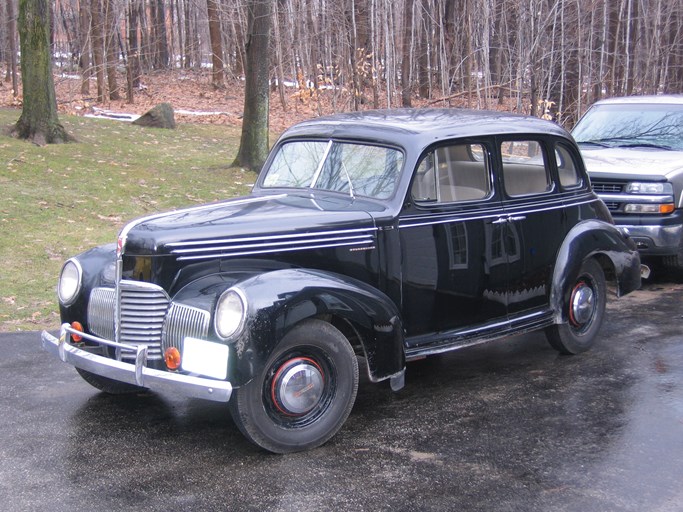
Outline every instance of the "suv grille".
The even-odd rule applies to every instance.
[[[603,194],[609,194],[612,196],[608,199],[601,197],[609,210],[613,212],[618,211],[622,208],[622,202],[613,197],[616,194],[623,194],[627,183],[626,181],[597,181],[591,180],[593,190],[600,196]],[[624,196],[624,201],[628,199]]]
[[[610,182],[600,182],[592,181],[592,185],[593,189],[596,193],[619,193],[623,192],[624,187],[626,183]]]

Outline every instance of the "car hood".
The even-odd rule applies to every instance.
[[[175,255],[183,259],[199,259],[232,255],[258,254],[278,250],[289,251],[304,247],[330,247],[338,245],[360,245],[370,237],[374,240],[375,222],[369,211],[377,213],[383,209],[372,201],[335,195],[323,196],[283,193],[263,196],[255,195],[203,206],[170,212],[140,219],[131,223],[122,230],[119,242],[124,254],[136,256],[149,255]]]
[[[683,172],[683,152],[652,149],[630,148],[580,148],[589,176],[602,178],[613,177],[622,177],[626,179],[643,176],[656,179],[664,178],[669,179],[674,175]]]

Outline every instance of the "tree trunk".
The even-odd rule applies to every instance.
[[[97,99],[98,103],[103,103],[105,99],[105,84],[104,61],[104,40],[102,14],[99,0],[92,0],[91,5],[91,27],[93,55],[97,85]]]
[[[14,0],[8,0],[7,5],[9,50],[8,67],[8,75],[11,77],[13,98],[18,96],[17,50],[16,43],[17,28],[16,19],[14,12]]]
[[[132,0],[128,7],[128,43],[129,49],[128,68],[127,73],[131,88],[140,88],[141,67],[140,62],[140,46],[138,34],[139,22],[139,0]]]
[[[209,23],[209,30],[212,54],[212,83],[215,88],[223,87],[224,79],[223,53],[221,35],[220,13],[218,4],[216,0],[207,0],[207,8]]]
[[[88,0],[79,0],[79,68],[81,75],[81,95],[89,95],[90,85],[89,83],[91,74],[90,63],[90,59],[91,33],[90,29],[91,25],[90,5]]]
[[[246,72],[244,113],[241,140],[238,155],[233,165],[239,166],[259,172],[266,160],[269,148],[269,125],[268,121],[269,105],[269,43],[273,9],[272,0],[249,0],[249,26],[246,45]]]
[[[11,133],[21,139],[28,139],[38,144],[68,142],[73,140],[60,123],[58,117],[53,77],[49,36],[49,13],[47,0],[20,0],[18,21],[21,52],[21,65],[23,92],[23,104],[22,113]]]
[[[114,11],[114,2],[111,0],[104,0],[104,6],[105,16],[104,14],[105,26],[104,31],[106,35],[106,68],[110,100],[120,100],[120,95],[116,72],[116,66],[118,53],[117,50],[117,37],[118,29],[116,21],[116,17]]]
[[[401,79],[402,91],[402,107],[412,107],[411,96],[411,83],[410,79],[411,69],[411,56],[412,44],[413,22],[413,2],[409,1],[405,1],[404,6],[404,23],[402,51]]]

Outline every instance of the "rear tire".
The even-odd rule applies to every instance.
[[[665,269],[671,271],[679,277],[683,275],[683,239],[679,246],[677,254],[666,256],[662,258],[662,264]]]
[[[572,287],[567,301],[564,306],[567,318],[567,323],[551,326],[546,329],[546,336],[551,346],[563,354],[574,355],[588,350],[594,343],[603,321],[606,302],[606,287],[604,273],[597,261],[592,258],[583,262],[576,281]]]
[[[147,389],[138,386],[100,376],[79,368],[75,369],[84,380],[94,387],[103,392],[114,395],[120,395],[138,393]]]
[[[329,323],[319,320],[308,320],[294,327],[282,340],[271,355],[267,363],[249,383],[234,390],[230,405],[231,412],[236,425],[248,439],[260,447],[275,453],[288,453],[310,449],[322,445],[338,432],[350,413],[354,403],[358,386],[358,363],[353,349],[343,334]]]

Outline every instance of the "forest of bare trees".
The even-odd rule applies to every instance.
[[[683,91],[683,0],[272,0],[273,21],[270,42],[270,74],[279,102],[313,101],[321,94],[335,111],[381,107],[458,105],[479,108],[503,108],[539,115],[549,114],[569,127],[591,102],[606,96]],[[55,69],[82,75],[82,90],[101,101],[122,97],[132,101],[141,79],[147,74],[182,68],[205,69],[215,88],[227,87],[244,76],[248,0],[51,0],[52,40]],[[6,81],[17,80],[16,0],[5,0],[0,13],[0,56],[6,64]]]

